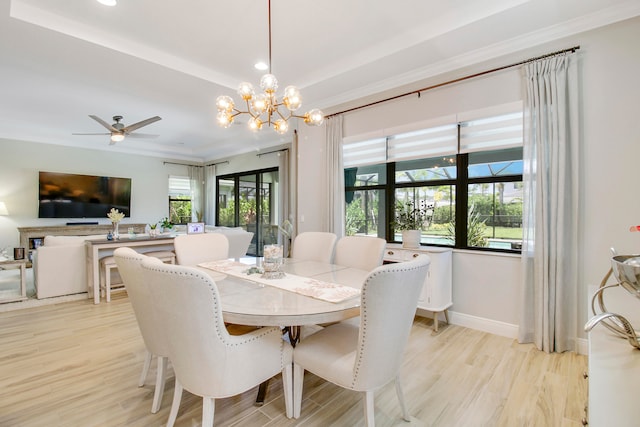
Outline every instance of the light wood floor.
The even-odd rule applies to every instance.
[[[126,293],[115,294],[112,302],[95,305],[86,300],[0,313],[0,426],[145,426],[160,426],[166,423],[173,393],[173,374],[167,383],[160,413],[150,414],[155,374],[155,363],[144,388],[136,387],[145,350]],[[431,319],[416,317],[402,371],[406,398],[412,417],[411,423],[403,423],[393,385],[376,392],[376,426],[579,426],[587,396],[587,382],[581,375],[587,368],[586,357],[571,353],[547,355],[528,345],[519,345],[514,340],[456,326],[445,326],[436,337],[431,334]],[[301,419],[291,421],[285,417],[280,378],[271,381],[266,402],[262,407],[254,407],[255,389],[238,396],[216,401],[215,426],[362,426],[363,410],[360,396],[327,383],[308,373],[305,377],[304,398]],[[176,426],[200,426],[201,400],[185,391]]]

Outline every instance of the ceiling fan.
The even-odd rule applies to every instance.
[[[95,115],[88,115],[93,119],[99,123],[107,129],[110,133],[73,133],[73,135],[110,135],[111,139],[110,146],[122,140],[126,137],[141,138],[155,138],[159,135],[136,133],[131,133],[134,131],[144,126],[146,126],[157,121],[161,120],[161,117],[155,116],[133,124],[126,127],[121,121],[123,117],[118,115],[113,117],[114,122],[116,123],[110,124]]]

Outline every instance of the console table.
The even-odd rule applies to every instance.
[[[615,335],[602,324],[598,324],[589,332],[588,371],[588,418],[584,421],[593,427],[605,427],[609,426],[624,427],[634,427],[638,425],[637,401],[640,394],[640,350],[634,348],[626,340]],[[617,313],[625,317],[636,328],[640,328],[640,300],[620,287],[604,290],[604,301],[609,312]],[[593,315],[589,305],[589,316]],[[590,289],[592,296],[594,289]]]
[[[20,294],[15,296],[4,297],[0,297],[0,303],[19,301],[27,299],[26,274],[26,266],[27,262],[26,258],[21,260],[8,260],[0,261],[0,270],[12,268],[16,268],[16,267],[20,269]]]
[[[95,304],[100,304],[100,298],[99,267],[100,253],[102,251],[104,257],[104,252],[108,250],[113,250],[120,247],[132,247],[147,248],[157,246],[170,246],[173,250],[173,242],[176,236],[163,235],[156,237],[150,237],[146,236],[139,236],[135,238],[123,237],[117,240],[98,239],[89,239],[85,241],[86,250],[88,297],[93,299]]]
[[[427,277],[418,301],[418,310],[428,311],[433,313],[434,324],[433,328],[435,333],[437,333],[439,324],[438,313],[442,312],[447,323],[449,322],[448,317],[448,310],[452,305],[452,249],[448,248],[422,246],[418,248],[406,248],[399,244],[387,244],[385,249],[384,262],[401,262],[410,260],[420,255],[425,254],[430,257],[431,261]]]
[[[58,236],[62,235],[75,236],[84,236],[98,234],[103,234],[106,236],[114,227],[110,224],[80,224],[76,225],[39,226],[29,227],[17,227],[20,234],[20,247],[24,247],[26,252],[25,256],[29,263],[32,259],[32,253],[42,243],[45,236],[49,235]],[[145,233],[146,224],[134,223],[136,224],[130,224],[120,223],[125,230],[130,227],[134,227],[136,233]]]

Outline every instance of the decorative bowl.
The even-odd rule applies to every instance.
[[[632,294],[639,298],[640,298],[640,255],[618,255],[613,257],[612,258],[612,267],[614,275],[622,287]]]

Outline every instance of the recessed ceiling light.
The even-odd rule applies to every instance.
[[[96,0],[100,3],[107,6],[116,6],[117,2],[117,0]]]
[[[267,64],[263,62],[259,62],[254,65],[254,66],[257,70],[264,71],[268,69],[268,64]]]

